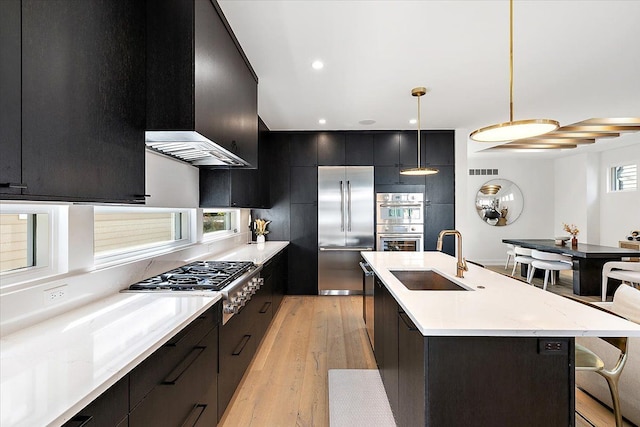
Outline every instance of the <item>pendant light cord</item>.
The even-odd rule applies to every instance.
[[[420,160],[421,140],[421,124],[420,119],[421,121],[420,115],[421,117],[420,110],[420,100],[421,96],[418,96],[418,128],[417,149],[417,166],[419,170],[420,168]]]
[[[509,28],[510,34],[509,44],[510,54],[509,64],[510,82],[510,103],[509,107],[510,113],[510,122],[513,122],[513,0],[510,0],[510,30]]]

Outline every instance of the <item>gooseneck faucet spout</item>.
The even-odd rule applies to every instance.
[[[436,250],[442,251],[443,236],[448,235],[453,235],[457,236],[458,241],[457,252],[457,262],[456,266],[457,268],[456,277],[463,278],[464,271],[468,271],[466,260],[462,255],[462,236],[460,232],[456,230],[443,230],[439,233]]]

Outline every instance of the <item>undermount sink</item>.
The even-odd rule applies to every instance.
[[[451,291],[467,291],[468,289],[459,285],[435,272],[431,270],[392,270],[391,272],[408,290]]]

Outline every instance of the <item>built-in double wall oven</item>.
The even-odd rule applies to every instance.
[[[376,198],[376,251],[423,251],[424,245],[424,198],[422,193],[377,193]]]

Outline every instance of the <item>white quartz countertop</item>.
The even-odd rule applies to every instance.
[[[60,426],[123,377],[197,317],[221,299],[220,293],[212,292],[206,296],[201,293],[119,293],[70,311],[43,322],[2,337],[0,341],[0,423],[1,427],[18,426]],[[251,261],[257,264],[263,264],[287,246],[288,242],[267,242],[263,245],[244,245],[214,256],[206,255],[200,259]]]
[[[456,258],[439,252],[362,252],[361,254],[424,336],[547,336],[551,337],[568,336],[640,336],[640,325],[603,312],[566,298],[472,264],[468,264],[469,271],[464,272],[464,278],[456,278]],[[437,291],[409,290],[392,274],[392,270],[433,270],[470,291]]]
[[[239,246],[220,255],[214,258],[217,260],[250,261],[258,265],[262,265],[286,247],[290,243],[286,241],[268,241],[264,243],[255,243]],[[206,256],[201,259],[209,259],[211,258]]]

